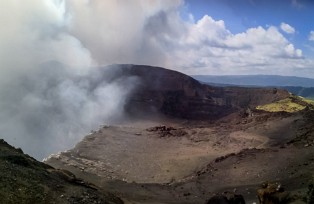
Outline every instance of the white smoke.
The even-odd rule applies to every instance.
[[[1,83],[0,126],[1,136],[10,143],[20,147],[28,153],[37,158],[42,158],[54,152],[67,149],[76,143],[91,130],[96,128],[100,125],[111,122],[123,115],[123,106],[129,92],[135,82],[133,78],[129,78],[117,79],[110,82],[106,80],[106,72],[99,69],[82,76],[73,74],[72,69],[56,62],[49,62],[32,69],[28,73],[21,75],[14,81],[5,83]]]
[[[78,5],[78,1],[46,0],[31,0],[24,2],[17,0],[0,2],[0,21],[1,25],[0,48],[0,136],[15,146],[21,147],[27,153],[40,159],[52,153],[69,148],[77,142],[92,129],[102,124],[111,122],[123,114],[123,106],[126,99],[135,82],[133,78],[117,79],[109,83],[106,79],[106,73],[95,65],[112,63],[106,59],[113,53],[120,56],[115,50],[109,51],[119,43],[126,43],[130,38],[123,42],[119,42],[108,48],[97,57],[98,50],[96,48],[110,45],[108,35],[117,35],[108,29],[106,33],[98,33],[95,29],[100,25],[78,25],[74,23],[84,19],[84,14],[93,15],[84,9],[95,9],[90,1],[80,1],[82,5]],[[87,29],[91,33],[95,32],[95,36],[85,36],[90,39],[95,39],[95,43],[100,42],[97,46],[93,44],[84,44],[84,33]],[[78,7],[86,5],[81,12],[75,11]],[[82,14],[81,18],[75,14]],[[100,60],[103,56],[104,60]]]

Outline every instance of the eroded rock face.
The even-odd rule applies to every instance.
[[[137,78],[137,85],[126,104],[125,108],[129,113],[134,114],[153,112],[162,113],[168,115],[181,118],[196,119],[216,119],[241,110],[245,110],[249,107],[255,107],[259,105],[270,103],[290,96],[287,91],[278,89],[229,87],[215,87],[203,84],[184,74],[174,71],[156,67],[133,65],[116,65],[108,67],[116,70],[110,78],[115,78],[129,76]]]

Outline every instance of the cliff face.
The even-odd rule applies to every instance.
[[[178,72],[162,68],[136,65],[114,65],[115,73],[113,77],[131,76],[137,78],[137,85],[126,104],[125,108],[127,112],[134,114],[152,112],[158,112],[175,117],[193,119],[218,119],[232,113],[265,104],[269,103],[289,97],[290,94],[284,90],[268,88],[251,88],[229,87],[216,87],[203,84],[188,76]]]

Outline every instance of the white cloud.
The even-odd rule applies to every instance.
[[[298,49],[281,34],[276,27],[272,26],[266,29],[262,27],[251,28],[242,33],[234,34],[227,30],[223,21],[216,21],[209,16],[205,16],[194,24],[189,24],[186,33],[181,36],[180,40],[175,40],[176,44],[170,47],[178,47],[169,55],[173,64],[168,67],[184,67],[184,71],[190,73],[211,73],[220,74],[225,73],[234,74],[257,73],[284,72],[284,66],[287,70],[294,68],[296,64],[303,60],[302,50]]]
[[[303,8],[305,6],[299,1],[301,0],[291,0],[291,3],[292,7],[299,9]]]
[[[314,31],[311,31],[309,36],[309,40],[312,41],[314,41]]]
[[[286,33],[291,34],[295,33],[295,28],[294,28],[288,24],[283,22],[282,22],[280,26],[281,30],[285,32]]]

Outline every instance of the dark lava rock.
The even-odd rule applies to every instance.
[[[159,136],[160,137],[181,137],[188,134],[188,133],[181,129],[177,129],[173,127],[169,126],[167,126],[161,125],[163,126],[158,126],[152,127],[147,129],[148,132],[156,132]]]
[[[19,149],[13,147],[1,139],[0,142],[0,203],[7,204],[28,204],[33,203],[40,204],[61,203],[59,204],[78,203],[91,203],[114,204],[121,204],[124,202],[110,193],[102,192],[92,185],[86,183],[78,179],[69,171],[55,169],[48,165],[37,161],[31,157],[25,154]]]
[[[314,184],[310,184],[308,190],[308,194],[307,203],[310,204],[314,203]]]
[[[225,193],[223,194],[214,196],[207,201],[206,204],[245,204],[245,201],[242,195],[239,195],[231,193]]]

